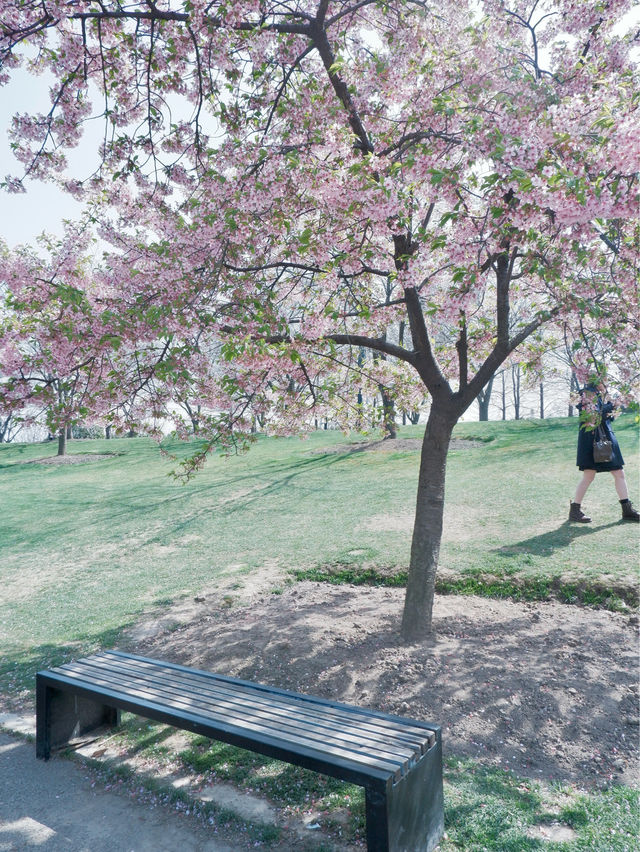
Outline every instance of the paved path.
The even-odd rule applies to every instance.
[[[33,849],[39,852],[239,852],[237,848],[218,840],[213,833],[176,813],[143,805],[118,794],[92,788],[85,768],[71,761],[55,757],[46,762],[35,759],[35,745],[0,731],[0,852],[20,852]]]

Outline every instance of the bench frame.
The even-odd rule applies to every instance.
[[[368,710],[193,669],[162,661],[109,651],[110,656],[162,665],[191,676],[200,675],[230,684],[264,690],[266,694],[297,701],[304,700],[308,708],[332,708],[394,723],[400,728],[407,726],[422,728],[431,734],[431,745],[400,778],[375,767],[358,767],[329,755],[324,761],[298,744],[283,745],[282,738],[270,740],[237,726],[226,725],[202,715],[123,695],[122,691],[84,683],[65,674],[63,669],[38,672],[36,678],[36,756],[47,761],[53,749],[64,747],[71,739],[82,736],[102,726],[119,724],[121,710],[234,745],[364,787],[366,807],[366,835],[368,852],[432,852],[437,846],[444,832],[443,805],[441,726]]]

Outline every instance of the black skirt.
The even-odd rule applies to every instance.
[[[607,434],[607,438],[611,440],[613,453],[610,461],[605,463],[594,463],[593,450],[594,430],[590,431],[580,428],[578,437],[577,458],[577,466],[582,471],[587,470],[594,470],[597,472],[608,472],[622,469],[624,465],[624,460],[616,437],[611,427],[610,422],[604,420],[602,427]]]

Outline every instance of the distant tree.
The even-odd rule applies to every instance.
[[[14,440],[20,431],[23,425],[12,413],[7,414],[0,414],[0,443],[8,443]]]
[[[489,408],[493,386],[495,378],[495,373],[484,388],[478,394],[477,399],[479,410],[479,421],[489,421]]]
[[[521,365],[517,363],[511,365],[511,375],[512,395],[514,410],[514,419],[519,421],[520,417],[521,391]]]
[[[501,380],[501,418],[504,422],[506,420],[507,406],[506,381],[506,369],[500,370]]]

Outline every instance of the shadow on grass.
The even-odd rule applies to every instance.
[[[59,644],[47,643],[27,648],[14,646],[2,649],[0,660],[0,695],[11,704],[15,702],[22,704],[35,698],[35,676],[38,671],[55,667],[105,648],[111,648],[116,646],[123,632],[135,622],[131,622],[117,628],[111,628],[101,632],[80,637],[73,641]]]
[[[528,553],[543,557],[551,556],[558,550],[569,546],[576,540],[600,532],[611,527],[620,525],[623,521],[617,521],[601,525],[577,524],[566,521],[556,529],[512,544],[504,545],[491,551],[502,556],[519,556],[523,553]]]
[[[453,843],[456,849],[510,852],[519,852],[549,848],[543,841],[530,835],[530,824],[545,820],[542,800],[534,785],[523,783],[522,779],[497,769],[482,767],[474,761],[450,759],[445,764],[445,827],[449,841]]]
[[[575,850],[597,850],[601,852],[626,852],[636,849],[638,792],[632,788],[618,787],[587,793],[569,788],[558,788],[552,799],[538,784],[496,768],[482,766],[475,761],[452,758],[445,761],[445,823],[447,838],[443,846],[443,852],[460,849],[470,852],[523,852],[542,849]]]
[[[350,797],[350,808],[364,829],[364,793],[362,788],[313,771],[231,745],[215,741],[203,736],[195,739],[190,747],[180,753],[181,760],[190,768],[201,774],[213,772],[217,781],[229,782],[252,792],[257,792],[294,806],[308,805],[310,796],[320,798],[334,794]]]
[[[76,494],[70,491],[66,494],[62,487],[57,491],[55,500],[59,517],[64,519],[64,535],[70,537],[79,532],[85,533],[93,527],[117,529],[122,519],[128,520],[134,512],[141,520],[163,511],[164,521],[161,532],[146,539],[145,544],[164,544],[197,527],[201,519],[209,516],[213,510],[220,517],[228,517],[288,492],[295,481],[309,475],[309,492],[319,487],[314,476],[344,461],[344,456],[329,452],[309,457],[297,458],[290,461],[277,461],[264,465],[258,475],[253,469],[218,478],[213,482],[193,481],[188,489],[168,489],[164,479],[159,483],[146,484],[136,493],[121,494],[115,499],[102,499],[99,517],[89,517],[79,508]],[[29,546],[33,549],[50,541],[53,532],[50,524],[30,531]],[[6,544],[12,546],[25,538],[23,530],[16,527],[4,531]],[[188,513],[181,512],[180,506],[195,499],[201,500],[198,509],[191,505]],[[69,466],[51,469],[52,474],[64,476]],[[233,497],[233,489],[239,489],[241,493]]]

